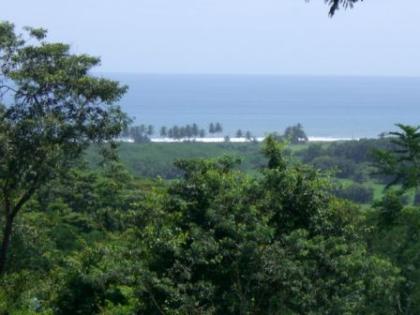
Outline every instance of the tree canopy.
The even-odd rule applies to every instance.
[[[377,160],[375,165],[379,168],[379,173],[389,176],[392,180],[390,181],[389,186],[401,184],[403,189],[417,188],[420,184],[420,127],[401,124],[396,124],[400,131],[392,132],[388,133],[387,135],[394,147],[387,150],[375,150]]]
[[[69,45],[61,43],[53,43],[46,41],[47,32],[42,29],[26,28],[24,35],[15,32],[14,26],[7,22],[0,22],[0,201],[5,224],[3,241],[0,256],[0,273],[3,273],[14,218],[21,209],[41,186],[59,174],[66,171],[90,143],[111,142],[121,131],[126,122],[126,118],[116,103],[128,89],[114,81],[92,76],[89,71],[100,63],[100,59],[83,54],[72,54]]]

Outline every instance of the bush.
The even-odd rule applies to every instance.
[[[334,190],[334,194],[338,197],[343,199],[347,199],[355,202],[364,204],[372,202],[374,193],[372,188],[364,186],[360,184],[355,183],[347,187],[345,187],[339,188]]]

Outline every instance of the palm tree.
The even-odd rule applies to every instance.
[[[195,123],[193,123],[192,128],[192,133],[194,137],[197,137],[199,134],[199,129],[197,124]]]
[[[401,130],[397,132],[391,132],[387,135],[391,138],[391,142],[393,146],[391,149],[375,151],[377,161],[376,164],[380,174],[387,175],[394,178],[388,186],[395,185],[402,185],[403,190],[418,187],[420,186],[420,126],[412,126],[400,124],[396,124]]]
[[[213,123],[210,123],[209,128],[209,132],[210,134],[214,134],[215,132],[215,127]]]
[[[176,139],[180,139],[181,137],[180,128],[178,126],[174,126],[173,129],[173,137]]]
[[[167,135],[167,128],[164,126],[162,126],[160,130],[160,133],[161,137],[166,137]]]
[[[185,128],[186,137],[188,138],[192,138],[193,134],[193,129],[191,125],[190,127],[189,123]]]
[[[251,140],[252,139],[252,135],[250,131],[247,131],[245,135],[245,137],[247,140]]]

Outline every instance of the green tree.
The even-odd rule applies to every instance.
[[[398,314],[418,314],[420,311],[420,262],[419,258],[420,246],[420,207],[404,206],[401,201],[401,191],[389,190],[381,201],[376,203],[373,210],[369,213],[373,228],[371,232],[369,241],[372,251],[379,255],[386,257],[396,266],[401,270],[401,274],[404,278],[398,288]]]
[[[397,124],[401,131],[396,132],[390,132],[387,136],[391,138],[391,142],[394,148],[378,150],[375,151],[376,159],[376,166],[378,169],[378,173],[392,178],[389,184],[389,186],[401,184],[403,189],[405,190],[418,187],[420,183],[420,127],[409,126],[401,124]]]
[[[152,314],[344,314],[394,314],[397,306],[397,286],[402,282],[397,270],[388,260],[370,254],[363,238],[365,232],[361,210],[347,203],[337,200],[329,193],[328,181],[315,171],[299,164],[288,162],[281,146],[269,137],[264,150],[270,165],[256,178],[251,178],[236,170],[237,161],[227,158],[210,161],[179,161],[178,166],[184,171],[184,177],[173,184],[159,206],[152,207],[160,210],[159,220],[149,228],[142,228],[140,233],[147,249],[140,257],[149,257],[145,266],[140,266],[138,283],[139,313]]]
[[[293,126],[287,127],[284,133],[284,138],[289,141],[293,144],[303,143],[308,141],[308,138],[306,134],[303,129],[303,127],[299,122],[297,125]]]
[[[3,104],[0,108],[0,198],[3,215],[3,236],[0,255],[0,273],[4,273],[13,225],[15,218],[34,194],[46,183],[68,169],[88,145],[94,142],[111,141],[120,134],[126,124],[126,117],[115,104],[128,89],[117,82],[89,75],[89,70],[101,61],[93,56],[72,54],[68,45],[60,43],[51,43],[46,41],[46,30],[27,28],[26,36],[17,34],[12,24],[3,21],[0,25],[0,93]]]
[[[133,314],[134,303],[130,303],[131,290],[121,284],[127,282],[128,274],[125,274],[122,267],[126,267],[116,249],[107,248],[106,245],[97,244],[95,248],[89,248],[84,250],[65,262],[64,268],[60,270],[63,283],[59,289],[53,302],[55,313],[59,315],[81,314]],[[119,306],[117,313],[105,313],[105,311],[114,306]]]
[[[374,229],[371,234],[371,242],[374,252],[389,258],[395,265],[399,267],[404,278],[404,282],[399,286],[399,309],[401,314],[416,314],[420,312],[420,262],[418,254],[420,249],[419,239],[420,235],[420,212],[418,207],[405,207],[402,200],[406,191],[418,189],[420,182],[420,127],[398,124],[400,131],[388,133],[385,137],[390,138],[392,146],[387,148],[374,151],[377,159],[376,164],[379,175],[384,175],[390,180],[384,196],[381,201],[376,203],[372,213]]]

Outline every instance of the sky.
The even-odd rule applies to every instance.
[[[98,71],[105,72],[176,74],[251,74],[409,76],[420,76],[420,0],[365,0],[350,10],[340,10],[333,19],[328,17],[328,9],[323,0],[250,0],[118,0],[6,0],[1,3],[0,19],[13,22],[17,27],[34,26],[48,28],[50,40],[70,43],[74,52],[91,54],[102,58],[102,64]]]

